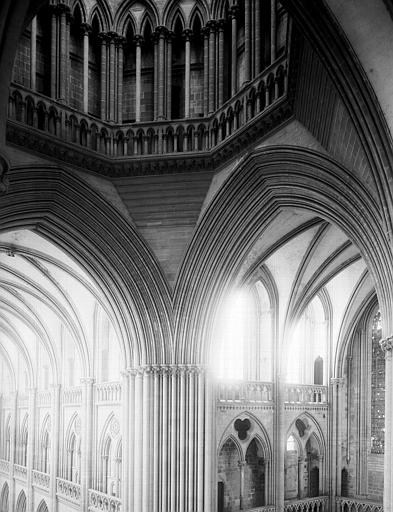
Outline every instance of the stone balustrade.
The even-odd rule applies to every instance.
[[[189,119],[142,122],[127,124],[115,124],[103,121],[90,115],[83,113],[43,95],[32,91],[20,85],[14,84],[10,87],[9,106],[9,119],[47,133],[64,141],[112,158],[127,158],[144,155],[155,155],[203,152],[208,152],[245,127],[250,121],[259,116],[285,97],[287,92],[287,57],[283,55],[239,91],[209,117]]]
[[[121,382],[107,382],[109,383],[98,384],[95,386],[96,392],[96,402],[99,403],[103,402],[116,403],[120,403],[121,399]]]
[[[2,459],[0,459],[0,472],[5,474],[9,474],[10,470],[10,462]]]
[[[284,512],[327,512],[329,504],[329,496],[318,496],[320,497],[307,498],[299,500],[290,501],[286,501],[284,505]]]
[[[82,387],[79,386],[75,387],[65,388],[62,393],[62,399],[63,405],[78,405],[82,403]]]
[[[284,402],[289,403],[327,404],[327,395],[328,389],[326,386],[316,385],[308,385],[290,384],[286,384],[285,387]]]
[[[37,470],[33,470],[32,475],[33,485],[46,490],[49,490],[50,484],[50,475],[46,473],[41,472]]]
[[[336,511],[339,512],[383,512],[383,507],[382,503],[373,502],[373,501],[362,500],[354,498],[342,497],[336,497]]]
[[[56,478],[56,492],[58,496],[77,504],[80,504],[81,500],[81,487],[79,484],[60,478]]]
[[[25,481],[27,480],[27,467],[16,464],[14,464],[14,476],[19,479]]]
[[[217,399],[219,403],[240,403],[245,402],[256,403],[271,402],[273,398],[273,384],[266,382],[236,381],[219,382],[217,388]]]
[[[247,512],[276,512],[276,507],[273,505],[268,505],[264,506],[250,509],[249,508]]]
[[[121,508],[121,500],[112,496],[98,491],[93,490],[89,490],[88,511],[91,512],[109,511],[112,512],[120,512]]]

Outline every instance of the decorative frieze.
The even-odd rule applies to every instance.
[[[59,478],[57,478],[57,483],[56,492],[58,496],[63,498],[74,503],[79,504],[81,501],[81,486],[73,482]]]
[[[33,485],[46,490],[49,490],[50,484],[50,475],[46,473],[41,472],[37,470],[33,470],[32,477],[33,475]]]

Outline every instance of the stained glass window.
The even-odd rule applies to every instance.
[[[382,337],[381,330],[381,316],[379,310],[373,319],[372,328],[372,353],[371,376],[371,451],[374,453],[384,453],[385,409],[385,360],[384,353],[379,345]]]

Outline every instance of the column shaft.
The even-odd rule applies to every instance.
[[[255,73],[256,77],[260,73],[261,69],[261,19],[260,0],[255,0],[255,34],[254,38],[255,50],[254,56],[255,60],[254,65]]]
[[[34,454],[36,430],[36,404],[37,390],[34,388],[29,390],[28,417],[28,434],[27,457],[27,506],[26,508],[27,512],[33,512],[34,508],[33,489],[32,472],[34,468]]]
[[[213,113],[215,109],[215,24],[210,21],[209,34],[209,114]]]
[[[232,13],[231,24],[232,41],[231,52],[231,95],[234,96],[237,90],[237,22],[236,15]]]
[[[30,52],[30,87],[33,91],[36,90],[36,74],[37,54],[36,50],[37,36],[37,18],[36,16],[32,19],[31,26]]]
[[[251,57],[251,17],[250,0],[245,0],[244,4],[245,8],[245,52],[244,56],[245,62],[245,74],[244,79],[246,82],[251,80],[251,71],[250,67]]]
[[[204,116],[207,116],[209,109],[209,36],[208,29],[205,28],[203,33],[204,41],[204,67],[203,88],[204,110]]]
[[[271,63],[275,62],[276,56],[276,0],[271,0],[271,53]]]
[[[56,511],[56,479],[58,472],[59,448],[59,443],[60,411],[60,385],[55,385],[52,389],[53,396],[52,397],[51,432],[50,476],[50,488],[49,493],[52,505],[51,510]]]
[[[67,47],[66,42],[67,16],[65,10],[62,10],[60,14],[60,50],[59,54],[60,62],[59,85],[59,98],[62,102],[66,100],[66,83],[68,79],[67,75],[66,56]]]
[[[159,58],[158,81],[158,119],[164,119],[164,104],[165,82],[165,37],[164,32],[162,29],[159,36]]]
[[[136,70],[135,103],[135,118],[136,122],[141,122],[141,41],[139,37],[136,41]]]
[[[123,118],[123,78],[124,56],[123,43],[121,39],[118,42],[117,54],[118,52],[118,66],[117,73],[118,77],[117,84],[117,122],[122,124]]]
[[[106,37],[102,34],[101,47],[101,120],[107,120],[107,44]]]
[[[172,38],[170,33],[167,38],[167,84],[166,107],[166,115],[167,119],[172,119]]]
[[[113,35],[111,33],[111,38],[109,44],[109,63],[108,67],[109,81],[109,121],[115,121],[115,75],[116,71],[115,64],[115,43]]]
[[[219,23],[218,40],[218,48],[219,46],[218,55],[219,66],[218,77],[218,108],[222,105],[224,101],[224,22],[223,20]]]
[[[190,118],[190,83],[191,61],[190,56],[191,58],[190,45],[190,37],[187,33],[185,41],[185,118]]]
[[[88,114],[89,102],[89,32],[85,28],[83,36],[83,111]]]
[[[58,36],[58,21],[57,14],[53,9],[51,19],[51,97],[56,100],[58,96],[58,91],[57,87],[58,81],[58,56],[57,52],[58,46],[57,42]]]
[[[129,374],[125,370],[122,374],[122,408],[121,412],[122,418],[122,445],[124,448],[122,451],[122,473],[121,478],[122,482],[121,489],[122,510],[130,510],[128,488],[130,480],[129,475],[129,454],[128,450],[130,445],[129,418],[128,418],[130,403]]]

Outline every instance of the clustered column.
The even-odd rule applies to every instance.
[[[128,510],[136,510],[148,512],[208,512],[211,502],[211,496],[204,495],[208,475],[212,475],[211,470],[206,472],[205,468],[212,462],[212,440],[208,438],[212,433],[212,428],[205,423],[211,421],[211,414],[206,414],[205,407],[208,398],[207,394],[204,368],[192,365],[176,366],[156,366],[152,365],[129,370],[123,377],[123,401],[127,399],[127,410],[132,410],[132,414],[123,418],[123,439],[129,441],[122,475],[130,485],[124,486],[123,501]]]
[[[380,345],[385,354],[385,450],[385,454],[389,454],[384,459],[384,504],[391,504],[393,496],[392,495],[393,473],[392,458],[391,456],[393,447],[392,416],[393,412],[392,401],[393,384],[392,367],[393,336],[391,336],[380,340]]]
[[[101,47],[101,119],[113,122],[120,122],[121,118],[123,85],[122,83],[123,77],[123,45],[124,39],[114,32],[100,33]]]

